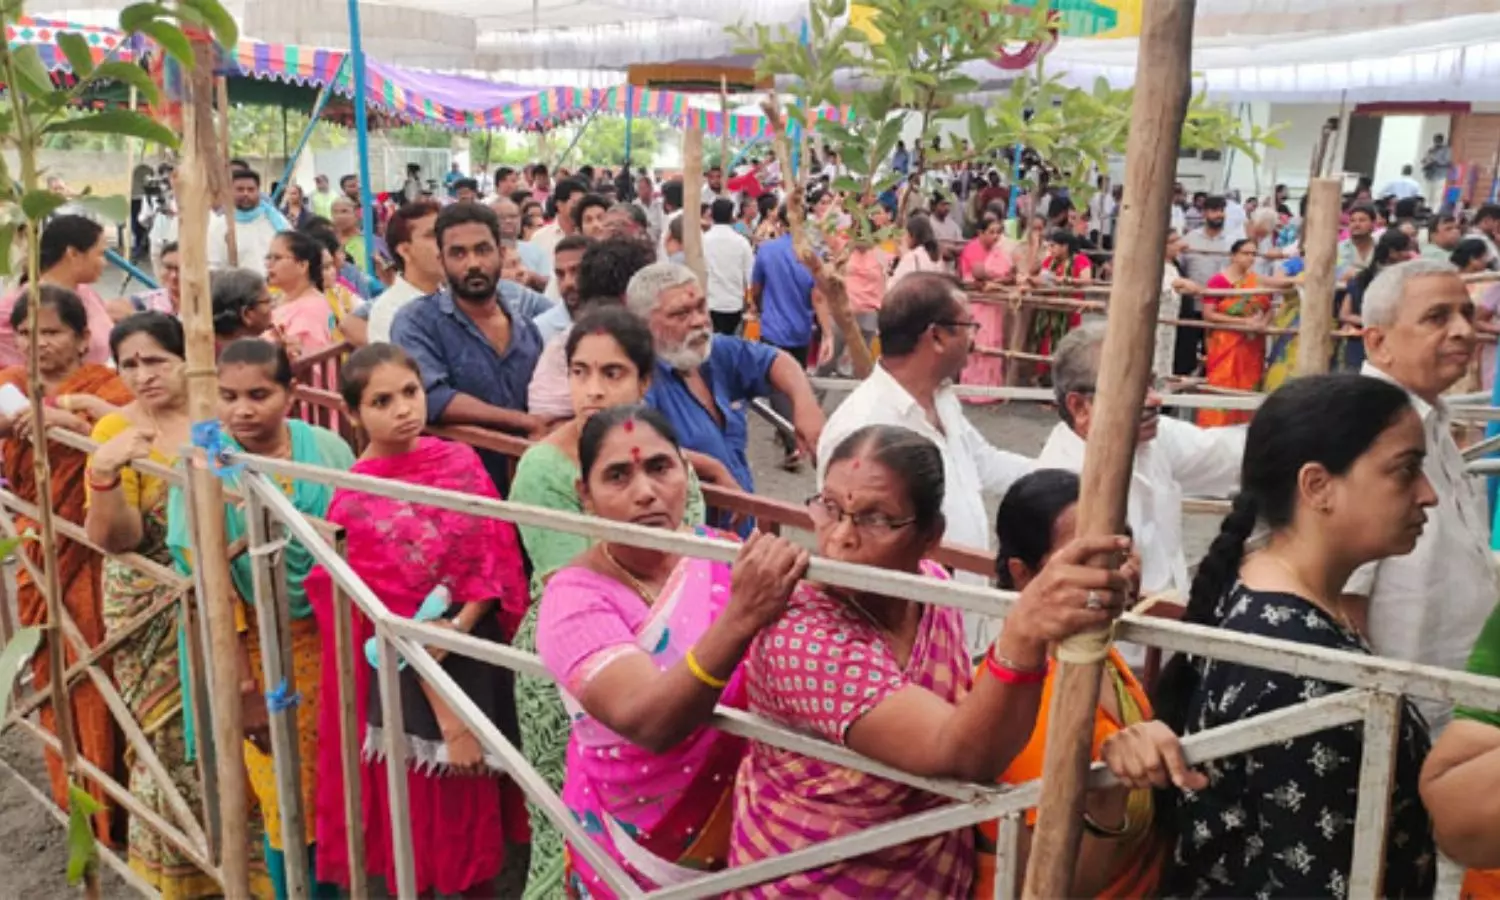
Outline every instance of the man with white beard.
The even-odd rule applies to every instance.
[[[643,268],[630,281],[626,295],[627,307],[650,325],[658,361],[645,401],[663,413],[672,424],[683,448],[716,458],[728,468],[745,492],[754,492],[754,481],[746,454],[748,431],[746,417],[748,401],[779,391],[791,397],[793,409],[791,419],[803,451],[809,453],[817,446],[825,418],[805,372],[788,353],[759,343],[714,334],[705,294],[693,272],[679,263],[659,262]]]

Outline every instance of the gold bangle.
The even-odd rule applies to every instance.
[[[684,660],[691,674],[704,685],[716,691],[724,689],[727,685],[727,679],[718,679],[707,672],[697,660],[693,650],[689,649],[685,654]]]

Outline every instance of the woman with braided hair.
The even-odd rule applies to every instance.
[[[1241,491],[1194,579],[1185,622],[1368,655],[1370,648],[1340,607],[1342,590],[1357,566],[1413,550],[1437,497],[1421,466],[1426,451],[1423,427],[1404,390],[1382,380],[1348,374],[1296,379],[1269,397],[1250,424],[1242,466]],[[1158,815],[1177,845],[1162,887],[1164,897],[1342,897],[1347,893],[1364,732],[1357,722],[1253,750],[1207,765],[1208,787],[1190,792],[1163,791],[1157,797]],[[1158,717],[1182,735],[1200,732],[1347,689],[1326,681],[1202,657],[1178,656],[1165,668],[1152,701]],[[1410,703],[1404,706],[1397,746],[1381,897],[1431,896],[1434,885],[1434,854],[1428,818],[1418,794],[1419,770],[1429,746],[1426,723]],[[1259,524],[1268,532],[1263,543],[1247,546]]]

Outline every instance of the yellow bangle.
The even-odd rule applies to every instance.
[[[697,660],[692,649],[689,649],[684,656],[684,660],[691,674],[704,685],[716,691],[724,689],[727,685],[727,679],[718,679],[707,672]]]

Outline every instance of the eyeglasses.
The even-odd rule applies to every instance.
[[[880,512],[849,513],[834,501],[825,498],[820,495],[813,495],[807,499],[806,506],[815,526],[820,528],[835,526],[847,517],[855,529],[871,537],[884,537],[915,522],[915,516],[897,520]]]
[[[958,321],[940,320],[933,323],[934,326],[969,329],[976,333],[982,326],[980,322],[973,321],[962,322]]]

